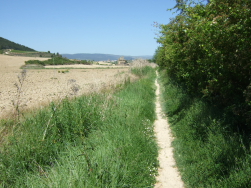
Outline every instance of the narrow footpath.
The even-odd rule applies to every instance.
[[[172,135],[167,120],[163,115],[160,103],[160,86],[157,81],[157,79],[156,78],[155,84],[157,88],[156,91],[156,109],[157,119],[155,122],[155,127],[154,129],[158,144],[160,148],[159,153],[158,159],[160,164],[160,167],[158,171],[160,175],[156,177],[157,183],[155,184],[155,188],[182,188],[185,186],[184,185],[179,174],[175,161],[173,157],[173,149],[171,145],[172,141]],[[158,77],[158,73],[156,72],[156,73]]]

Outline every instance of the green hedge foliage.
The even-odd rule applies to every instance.
[[[251,36],[251,1],[247,0],[213,0],[206,4],[198,4],[191,6],[185,6],[181,13],[170,21],[170,23],[165,25],[160,25],[160,36],[157,41],[162,45],[156,51],[154,59],[159,66],[164,67],[171,78],[183,85],[190,94],[202,96],[212,103],[222,106],[235,116],[240,118],[244,126],[250,123],[251,87]]]

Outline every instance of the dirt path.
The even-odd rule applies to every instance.
[[[155,188],[183,188],[184,186],[180,176],[173,157],[173,149],[171,146],[172,138],[171,131],[167,122],[167,120],[164,116],[161,109],[160,100],[159,93],[160,95],[160,87],[156,78],[155,84],[157,88],[156,91],[157,100],[156,101],[156,109],[157,119],[155,122],[155,132],[157,139],[159,147],[160,147],[158,161],[159,159],[160,167],[158,171],[159,171],[159,175],[157,178],[157,182],[155,186]]]

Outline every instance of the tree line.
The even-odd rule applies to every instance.
[[[66,65],[79,64],[83,64],[88,65],[92,64],[92,61],[86,60],[71,60],[67,58],[61,57],[59,54],[58,56],[54,56],[53,58],[43,61],[37,60],[31,60],[25,61],[25,63],[26,65],[31,64],[36,64],[44,66],[47,65]]]

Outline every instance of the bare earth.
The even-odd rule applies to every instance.
[[[122,82],[126,77],[131,76],[129,72],[129,68],[113,69],[112,68],[106,69],[90,69],[92,68],[96,68],[96,66],[71,65],[70,67],[81,68],[89,68],[87,69],[68,69],[70,72],[62,73],[70,66],[62,66],[65,68],[59,69],[28,69],[26,78],[22,89],[21,100],[22,109],[26,109],[34,107],[40,107],[47,104],[53,100],[59,99],[68,96],[72,96],[72,86],[76,86],[80,89],[75,95],[80,95],[84,93],[93,92],[97,91],[105,87],[109,87],[119,82]],[[0,55],[0,118],[6,117],[12,113],[14,108],[12,101],[17,99],[17,87],[13,84],[18,83],[18,76],[22,70],[20,68],[24,63],[26,61],[31,59],[46,60],[45,58],[17,57],[4,55]]]
[[[154,130],[156,135],[158,144],[160,148],[159,152],[159,156],[158,158],[160,165],[159,171],[159,175],[157,178],[157,182],[155,186],[155,188],[183,188],[184,186],[175,163],[175,161],[173,157],[173,149],[171,145],[172,140],[172,135],[167,120],[164,116],[161,109],[159,94],[160,94],[160,87],[156,79],[155,84],[157,88],[156,93],[157,98],[156,103],[156,109],[157,119],[155,122],[155,130]]]

